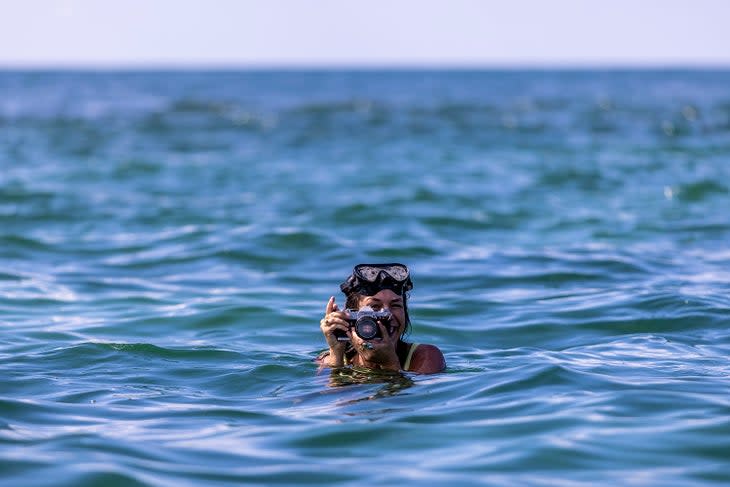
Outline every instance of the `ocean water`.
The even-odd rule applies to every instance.
[[[730,481],[730,77],[729,71],[527,71],[0,72],[0,484],[9,486],[450,485],[468,486],[727,485]],[[325,345],[317,325],[329,298],[356,262],[401,261],[410,265],[415,286],[411,294],[412,341],[439,345],[449,365],[444,374],[390,376],[318,370],[312,359]]]

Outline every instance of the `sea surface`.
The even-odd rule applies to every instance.
[[[251,485],[660,486],[729,485],[730,472],[730,71],[684,70],[360,71],[0,72],[0,484],[4,486],[218,486]],[[410,265],[415,286],[408,300],[413,326],[409,341],[437,344],[445,354],[448,370],[434,375],[320,371],[312,359],[325,347],[318,325],[330,295],[343,302],[338,286],[356,263],[399,261]]]

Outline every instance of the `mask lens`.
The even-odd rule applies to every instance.
[[[404,281],[408,276],[408,271],[405,267],[401,266],[389,266],[383,269],[387,273],[394,279],[397,281]]]
[[[369,282],[373,282],[376,280],[380,270],[374,267],[368,266],[359,266],[357,271],[363,279]]]

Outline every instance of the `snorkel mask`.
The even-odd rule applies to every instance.
[[[413,286],[407,266],[397,263],[390,263],[388,264],[360,264],[355,266],[351,275],[340,286],[341,291],[346,295],[356,292],[366,296],[372,296],[384,289],[389,289],[402,297],[406,292],[411,290]]]

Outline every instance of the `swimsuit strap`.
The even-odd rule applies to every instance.
[[[409,368],[413,353],[420,344],[416,343],[412,343],[409,350],[405,361],[403,366],[403,370],[407,371]]]

